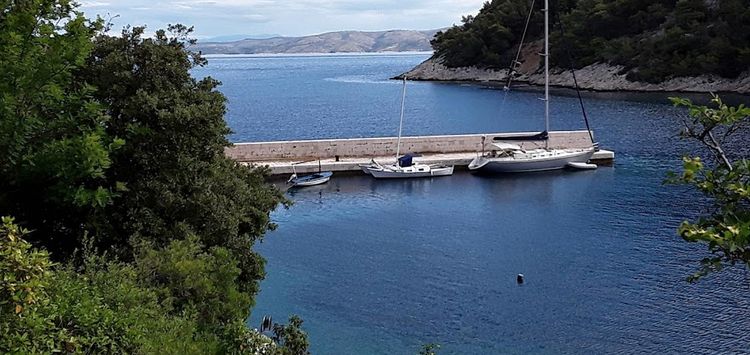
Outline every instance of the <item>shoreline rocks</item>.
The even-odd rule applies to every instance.
[[[726,92],[740,94],[750,94],[750,71],[745,72],[735,79],[728,79],[713,75],[704,75],[696,77],[678,77],[659,83],[636,82],[627,80],[622,66],[617,66],[601,63],[596,63],[575,71],[576,78],[581,89],[595,91],[669,92],[719,93]],[[472,67],[450,68],[444,65],[436,58],[431,58],[409,71],[396,77],[401,80],[405,74],[408,79],[417,81],[472,82],[491,84],[504,84],[507,79],[507,69],[495,70]],[[527,60],[521,63],[518,75],[512,82],[533,85],[544,85],[544,74],[535,63],[531,63]],[[550,82],[551,86],[571,88],[575,87],[571,71],[557,68],[551,70]],[[525,55],[521,58],[533,58],[534,56]]]

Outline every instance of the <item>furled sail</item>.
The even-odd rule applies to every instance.
[[[549,139],[549,135],[547,131],[544,131],[539,133],[533,134],[523,134],[519,135],[519,134],[506,135],[494,136],[492,141],[545,141]]]

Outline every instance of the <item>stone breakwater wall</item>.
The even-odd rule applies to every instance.
[[[588,90],[603,91],[675,92],[696,92],[700,93],[715,92],[729,92],[741,94],[750,94],[750,71],[744,73],[735,79],[728,79],[713,75],[704,75],[696,77],[678,77],[659,83],[651,83],[631,81],[627,80],[623,67],[598,63],[576,70],[576,77],[580,88]],[[504,83],[507,79],[507,70],[482,69],[474,67],[452,68],[447,67],[434,58],[430,58],[405,74],[410,80],[434,81],[462,81]],[[524,61],[514,82],[535,85],[544,85],[544,73],[531,63]],[[552,86],[575,88],[572,74],[569,70],[551,69],[550,82]]]
[[[240,162],[299,161],[320,159],[379,157],[396,155],[397,137],[375,138],[334,139],[316,140],[286,141],[247,143],[238,143],[225,149],[226,156]],[[427,136],[403,137],[401,144],[401,153],[440,154],[475,152],[492,149],[493,138],[497,136],[509,136],[509,132],[482,134]],[[549,143],[551,148],[582,148],[591,146],[590,136],[586,130],[580,131],[558,131],[550,132]],[[544,142],[512,142],[521,146],[525,149],[531,149],[543,146]],[[522,136],[529,133],[516,133]]]

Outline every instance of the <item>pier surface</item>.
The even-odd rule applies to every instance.
[[[292,173],[292,164],[298,173],[318,172],[318,159],[323,170],[337,172],[350,171],[360,171],[359,164],[367,164],[373,159],[381,163],[393,163],[395,160],[397,141],[396,137],[333,139],[319,140],[240,143],[226,149],[227,156],[241,163],[270,167],[272,175],[288,174]],[[453,165],[460,169],[465,168],[480,152],[492,150],[491,144],[495,142],[494,138],[498,136],[510,136],[508,132],[487,134],[427,136],[401,137],[401,154],[408,153],[419,154],[415,161],[428,164],[437,163]],[[585,148],[591,145],[588,131],[554,131],[549,133],[549,148]],[[614,161],[614,151],[600,150],[592,158],[593,162],[606,164]],[[512,141],[524,149],[543,148],[544,142]],[[530,133],[513,133],[520,135],[525,135]]]

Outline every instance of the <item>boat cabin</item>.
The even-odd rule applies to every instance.
[[[513,157],[517,153],[521,153],[525,152],[520,146],[512,144],[504,143],[492,143],[493,148],[487,155],[487,157]]]
[[[414,165],[413,161],[413,157],[415,157],[410,154],[408,154],[398,158],[398,163],[399,167],[405,168],[406,167],[410,167]]]

